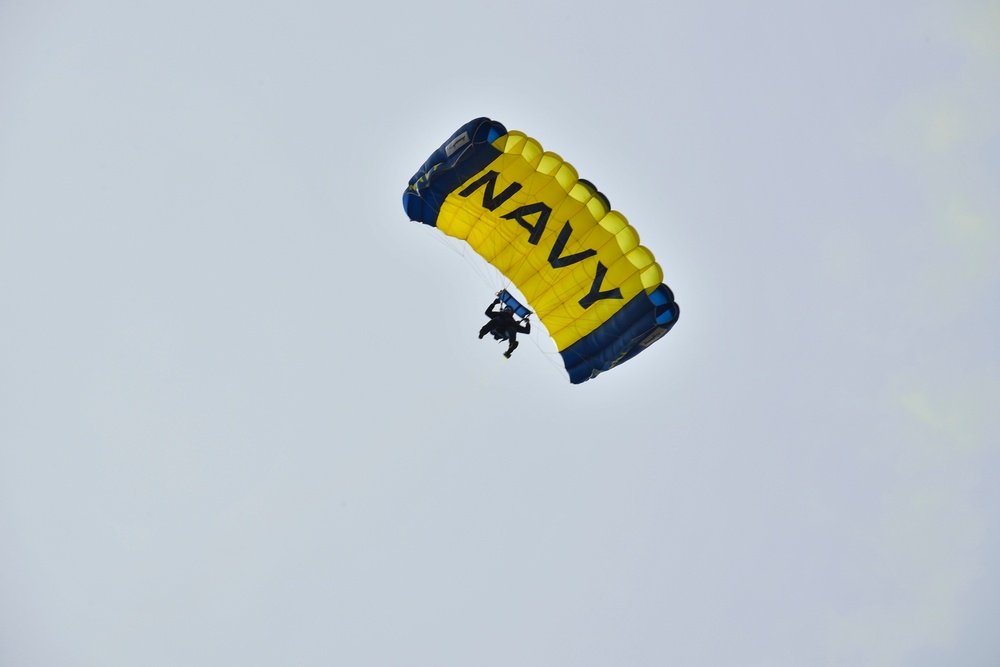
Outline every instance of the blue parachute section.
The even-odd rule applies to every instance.
[[[567,348],[560,353],[572,383],[578,384],[597,377],[600,373],[610,369],[634,357],[658,340],[672,328],[679,315],[679,309],[670,290],[664,283],[649,294],[640,293],[599,328]],[[619,341],[629,341],[627,346],[620,345]]]
[[[439,148],[431,155],[411,179],[403,196],[403,206],[410,220],[417,221],[436,227],[438,214],[442,203],[456,188],[500,156],[501,152],[490,144],[508,132],[502,123],[483,117],[469,122],[460,128]]]

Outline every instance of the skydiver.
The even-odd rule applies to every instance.
[[[490,332],[499,340],[509,340],[509,346],[504,356],[509,359],[513,351],[518,345],[516,338],[517,333],[530,334],[530,322],[525,318],[519,323],[515,321],[513,309],[508,305],[501,310],[495,309],[502,301],[498,298],[486,309],[485,314],[490,320],[480,329],[479,336],[480,340]]]

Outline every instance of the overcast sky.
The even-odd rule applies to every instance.
[[[1000,416],[1000,2],[515,0],[509,3],[256,1],[0,1],[0,662],[4,667],[349,666],[991,667],[1000,664]],[[408,221],[399,200],[410,176],[457,127],[482,114],[528,134],[569,161],[626,215],[655,254],[683,311],[675,329],[638,358],[584,385],[572,386],[541,326],[508,362],[495,342],[475,337],[495,290],[472,259],[432,229]]]

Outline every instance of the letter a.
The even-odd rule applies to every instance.
[[[551,210],[544,202],[535,202],[523,206],[501,217],[508,219],[516,220],[522,227],[530,232],[528,241],[533,245],[537,245],[541,238],[546,226]],[[538,215],[536,222],[533,225],[525,216]]]

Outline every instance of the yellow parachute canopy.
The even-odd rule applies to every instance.
[[[638,233],[592,184],[578,176],[576,169],[555,153],[544,151],[538,141],[486,118],[478,118],[463,126],[429,158],[411,180],[402,198],[409,219],[433,226],[448,235],[466,242],[517,287],[557,345],[572,382],[581,383],[629,359],[663,336],[676,322],[680,311],[651,252],[640,244]]]

